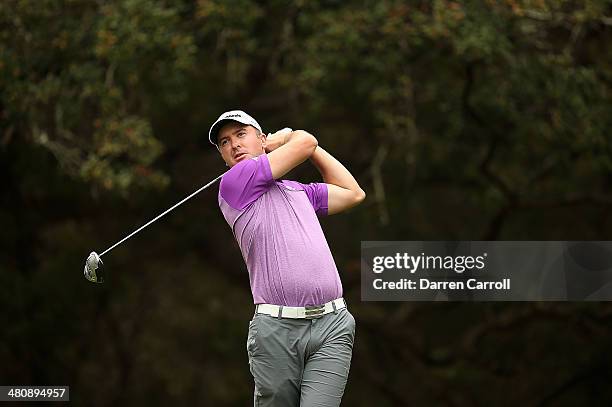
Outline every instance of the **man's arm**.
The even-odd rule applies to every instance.
[[[314,151],[310,156],[310,160],[320,173],[328,188],[328,215],[335,214],[357,205],[363,201],[366,195],[350,172],[336,159],[322,148],[317,146]]]
[[[313,154],[318,143],[315,137],[306,131],[300,130],[290,132],[276,133],[267,137],[265,150],[270,153],[267,154],[273,178],[278,179],[303,162]]]

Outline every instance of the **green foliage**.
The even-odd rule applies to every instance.
[[[134,185],[162,187],[168,183],[168,177],[153,167],[155,159],[162,153],[163,147],[154,136],[149,118],[150,100],[170,106],[184,100],[188,86],[188,75],[193,69],[196,50],[192,36],[182,30],[177,10],[158,3],[139,0],[103,3],[73,0],[69,1],[7,1],[0,5],[2,32],[0,86],[4,89],[2,99],[7,128],[18,137],[22,137],[51,151],[67,173],[109,190],[127,191]]]

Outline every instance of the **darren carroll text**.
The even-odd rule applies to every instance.
[[[424,278],[418,279],[418,288],[417,282],[411,279],[404,278],[397,281],[384,281],[381,279],[375,279],[373,282],[374,289],[379,290],[463,290],[467,289],[476,290],[510,290],[510,279],[506,278],[500,281],[479,281],[473,278],[465,281],[434,281]]]

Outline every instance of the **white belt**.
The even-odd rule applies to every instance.
[[[343,298],[339,298],[321,305],[301,307],[286,306],[282,306],[270,304],[256,304],[255,314],[265,314],[276,317],[282,318],[305,319],[309,319],[318,318],[324,315],[346,307],[346,303]]]

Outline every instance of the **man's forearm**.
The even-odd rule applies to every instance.
[[[340,162],[318,145],[316,138],[312,135],[302,130],[290,132],[279,131],[267,137],[266,150],[274,179],[277,179],[308,158],[318,170],[327,186],[327,214],[333,214],[341,212],[357,205],[365,199],[366,195],[350,172]]]
[[[356,180],[346,167],[330,154],[318,145],[312,154],[311,153],[310,159],[321,175],[325,183],[336,185],[343,188],[358,192],[363,192]]]

